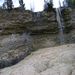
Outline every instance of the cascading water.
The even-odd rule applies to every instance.
[[[64,26],[62,22],[64,21],[62,21],[61,12],[59,8],[56,8],[56,17],[58,25],[59,31],[59,36],[60,44],[64,44],[65,43],[64,34]]]
[[[63,19],[61,13],[61,7],[64,7],[64,4],[65,0],[53,0],[53,8],[55,8],[56,13],[56,17],[58,25],[59,31],[59,36],[60,44],[64,44],[65,43],[64,34],[64,24]]]
[[[54,3],[53,4],[53,8],[55,8],[56,13],[56,17],[58,25],[59,31],[59,35],[60,43],[63,44],[64,44],[65,40],[64,42],[64,31],[63,33],[64,29],[63,30],[64,26],[63,19],[61,15],[61,10],[60,10],[62,6],[63,8],[65,0],[33,0],[29,2],[30,7],[29,10],[32,10],[33,14],[33,21],[37,22],[38,25],[40,25],[40,11],[41,13],[44,9],[44,6],[46,2]],[[26,8],[28,9],[28,5]],[[39,3],[39,7],[38,5]]]

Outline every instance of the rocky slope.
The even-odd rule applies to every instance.
[[[53,36],[53,34],[49,34],[35,35],[31,35],[24,33],[22,34],[16,34],[8,35],[0,36],[0,68],[2,68],[14,65],[15,64],[22,60],[31,53],[33,52],[31,51],[35,51],[39,49],[45,48],[52,47],[60,45],[60,43],[58,35],[54,34]],[[69,33],[64,35],[65,37],[65,43],[63,44],[70,44],[75,43],[75,29],[73,32],[73,30]]]
[[[12,10],[9,14],[8,12],[0,11],[0,68],[2,68],[13,65],[17,63],[24,58],[29,54],[33,51],[31,50],[38,50],[36,49],[51,47],[59,45],[58,34],[53,34],[58,32],[58,27],[56,22],[55,15],[53,11],[47,12],[43,12],[42,14],[42,18],[40,18],[40,22],[38,23],[39,22],[34,22],[32,19],[32,12],[28,11],[20,12],[17,8],[16,10]],[[74,15],[75,15],[74,13],[75,11],[74,8],[70,14],[69,13],[66,9],[64,13],[63,12],[64,17],[64,21],[66,25],[64,26],[66,27],[65,31],[68,32],[71,28],[71,26],[73,30],[75,26],[73,25],[75,24],[74,21],[75,20]],[[75,43],[75,31],[71,31],[70,33],[66,34],[65,35],[65,43]],[[31,35],[33,34],[37,34],[35,35]],[[38,34],[42,34],[41,35],[37,35]],[[28,34],[29,33],[31,34]]]
[[[0,68],[2,68],[13,65],[17,63],[31,53],[32,49],[32,42],[31,38],[28,34],[24,33],[22,34],[14,34],[6,36],[1,36],[0,39]]]
[[[75,64],[74,57],[74,53],[75,45],[66,45],[58,47],[51,48],[47,48],[49,47],[58,46],[59,44],[58,38],[58,34],[54,34],[54,33],[58,33],[58,26],[55,17],[55,13],[52,11],[48,12],[44,12],[43,11],[42,16],[39,21],[34,22],[32,18],[32,12],[28,11],[21,12],[17,9],[14,10],[12,10],[9,14],[8,12],[0,11],[0,68],[9,67],[7,66],[12,66],[12,67],[7,68],[2,70],[0,70],[0,75],[34,75],[68,75],[74,75],[75,71],[74,73]],[[69,11],[67,9],[63,14],[64,21],[65,23],[65,27],[64,31],[69,33],[65,34],[65,44],[68,43],[75,43],[75,9],[71,10],[69,8]],[[37,50],[37,49],[41,49],[38,51],[33,53],[30,52],[32,52],[33,50]],[[25,59],[19,63],[18,63],[21,59]],[[17,62],[18,64],[17,65],[13,66],[12,65],[16,64]],[[39,48],[44,48],[46,49],[42,49]],[[28,54],[29,56],[27,57],[26,57]],[[34,34],[36,35],[31,35]],[[29,54],[32,53],[30,54],[32,55],[29,55]],[[70,11],[70,13],[68,12]],[[71,30],[73,31],[70,31]],[[40,35],[37,35],[38,34]],[[22,69],[23,68],[25,69]]]
[[[0,70],[0,75],[75,75],[75,44],[69,44],[67,45],[66,45],[55,47],[41,49],[35,52],[34,52],[23,60],[16,65],[14,65],[14,66],[3,69]]]

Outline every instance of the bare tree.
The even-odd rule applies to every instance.
[[[3,4],[3,8],[9,10],[7,11],[11,11],[13,7],[13,3],[12,0],[5,0],[5,2]]]
[[[23,0],[19,0],[20,7],[23,11],[24,9],[25,4],[24,4]]]

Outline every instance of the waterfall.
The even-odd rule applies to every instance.
[[[54,10],[55,8],[56,13],[56,17],[58,25],[59,31],[59,39],[61,44],[64,44],[65,43],[64,34],[64,23],[61,12],[61,8],[64,8],[66,5],[66,3],[63,3],[67,1],[63,0],[52,0],[53,6]]]
[[[60,8],[56,8],[56,17],[58,25],[59,31],[59,36],[60,44],[64,44],[65,43],[64,36],[64,27],[62,19],[61,14]]]

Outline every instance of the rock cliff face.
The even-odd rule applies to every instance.
[[[42,17],[38,19],[40,20],[36,22],[33,22],[32,17],[32,12],[28,11],[25,11],[21,12],[17,9],[14,10],[13,9],[10,13],[1,11],[0,14],[0,34],[5,34],[18,33],[22,33],[26,31],[28,31],[32,33],[32,34],[45,33],[57,33],[58,31],[58,26],[55,18],[55,14],[52,10],[49,12],[44,12],[42,13]],[[63,16],[65,24],[65,29],[66,29],[68,30],[64,30],[68,32],[70,30],[71,26],[71,22],[69,21],[71,21],[71,17],[70,12],[68,9],[66,9],[63,14]]]
[[[74,30],[75,27],[75,9],[73,9],[71,13],[71,23]]]
[[[20,61],[21,60],[25,57],[33,51],[31,50],[36,50],[41,48],[45,48],[59,45],[59,42],[57,38],[58,37],[57,32],[58,34],[58,27],[55,17],[55,13],[53,11],[47,12],[43,12],[41,18],[39,18],[39,20],[34,22],[33,20],[32,13],[33,12],[27,11],[20,12],[18,9],[14,9],[16,10],[12,10],[9,14],[7,11],[3,12],[5,11],[0,11],[0,68],[2,68],[13,65]],[[64,11],[66,12],[63,12],[63,16],[65,24],[65,27],[64,32],[68,32],[68,34],[65,34],[65,37],[67,41],[65,42],[68,43],[75,43],[74,40],[75,42],[75,35],[74,37],[75,33],[74,31],[69,32],[71,31],[69,30],[75,29],[75,16],[74,18],[75,14],[74,15],[75,11],[74,9],[72,10],[68,9]],[[71,12],[72,11],[74,12]],[[40,35],[37,35],[38,34]]]

